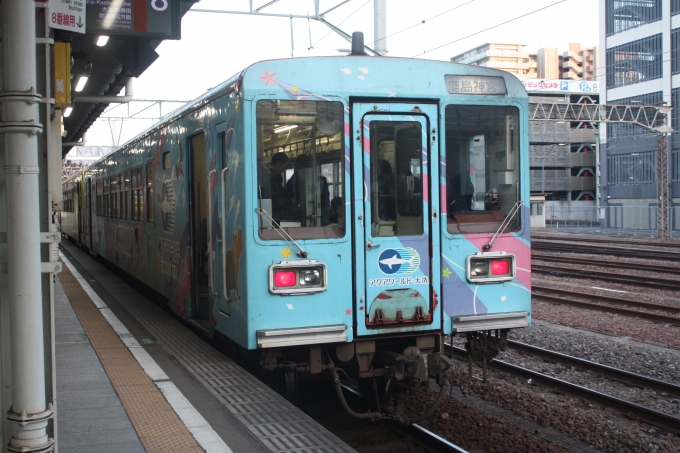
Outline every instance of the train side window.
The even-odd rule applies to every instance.
[[[165,151],[162,156],[163,168],[165,170],[170,169],[171,165],[171,158],[170,151]]]
[[[258,220],[260,227],[259,234],[262,239],[280,240],[282,235],[275,229],[283,228],[293,239],[336,238],[345,236],[346,218],[343,213],[345,192],[344,177],[344,106],[341,102],[301,100],[262,100],[257,103],[256,113],[257,127],[257,187],[258,205],[261,209]]]
[[[96,196],[96,212],[97,216],[101,216],[102,212],[102,193],[101,180],[96,180],[95,184]]]
[[[104,200],[103,209],[103,217],[110,217],[110,178],[105,178],[103,182],[103,202]]]
[[[129,219],[130,217],[129,205],[130,201],[130,172],[125,172],[122,176],[121,206],[120,218],[125,219]]]
[[[146,166],[146,218],[147,222],[152,223],[155,221],[154,200],[154,189],[153,170],[153,166],[150,162]]]
[[[121,179],[121,175],[117,175],[112,178],[112,185],[111,189],[112,195],[112,217],[117,219],[120,215],[120,199]]]
[[[511,212],[520,198],[519,161],[519,111],[516,107],[506,106],[472,106],[448,105],[445,110],[446,168],[446,188],[447,229],[449,233],[494,233],[498,230]],[[515,213],[504,230],[508,232],[520,230],[520,216]]]

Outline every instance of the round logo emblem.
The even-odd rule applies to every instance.
[[[415,249],[408,247],[403,248],[393,249],[387,249],[382,252],[378,259],[378,265],[381,271],[382,272],[387,275],[400,274],[410,274],[418,270],[420,263],[420,257],[418,253]]]

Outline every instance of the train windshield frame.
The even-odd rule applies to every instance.
[[[257,181],[259,213],[259,235],[261,239],[278,240],[282,239],[280,229],[284,229],[293,239],[342,238],[346,234],[345,196],[346,198],[344,107],[343,103],[335,100],[303,100],[259,99],[256,105]]]
[[[521,199],[520,174],[520,110],[516,106],[448,104],[445,108],[445,153],[447,190],[444,202],[447,214],[447,232],[453,234],[496,233]],[[503,232],[515,232],[521,229],[521,216],[514,214]]]

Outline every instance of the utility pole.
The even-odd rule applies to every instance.
[[[657,138],[656,172],[657,180],[657,237],[663,240],[669,239],[669,192],[667,138],[666,134],[659,134]]]
[[[386,0],[374,0],[374,48],[377,54],[384,57],[387,53],[386,44]]]

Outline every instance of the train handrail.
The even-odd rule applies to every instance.
[[[230,169],[226,165],[222,170],[221,174],[222,194],[222,216],[221,220],[222,232],[222,257],[223,269],[226,269],[227,264],[226,261],[227,248],[226,245],[226,218],[227,214],[226,209],[226,200],[227,196],[226,189],[226,172]],[[227,285],[226,278],[223,276],[222,280],[223,284],[223,296],[225,300],[229,301],[229,296],[227,293]]]
[[[210,279],[210,291],[213,296],[217,296],[219,294],[213,289],[215,288],[214,281],[214,264],[215,254],[212,248],[212,199],[214,196],[211,180],[213,174],[216,174],[217,170],[212,169],[207,176],[207,185],[209,197],[208,198],[208,259]]]

